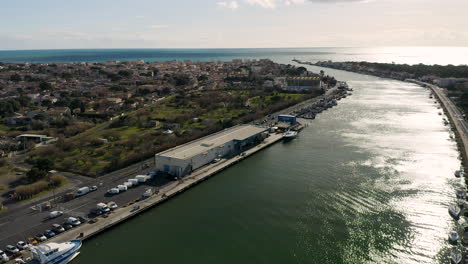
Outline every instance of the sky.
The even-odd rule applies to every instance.
[[[0,0],[0,50],[43,49],[122,48],[252,48],[295,47],[352,47],[397,46],[468,46],[468,0],[74,0],[18,0],[12,1]]]

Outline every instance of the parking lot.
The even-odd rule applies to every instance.
[[[26,241],[28,237],[33,237],[39,234],[44,234],[45,230],[52,229],[53,224],[63,225],[68,217],[83,217],[87,219],[95,217],[89,213],[97,204],[102,202],[106,203],[113,202],[120,206],[139,199],[144,192],[149,188],[156,190],[170,182],[169,180],[163,177],[156,177],[152,180],[131,188],[124,192],[114,195],[107,194],[107,190],[121,184],[130,178],[134,178],[137,174],[128,175],[128,173],[117,174],[112,177],[107,177],[107,181],[103,182],[99,185],[97,190],[75,198],[67,202],[59,204],[48,210],[40,212],[29,208],[24,209],[13,212],[4,217],[0,217],[0,250],[5,251],[6,245],[11,245],[16,246],[18,241]],[[49,214],[53,211],[63,211],[63,215],[53,219],[49,219]],[[146,174],[149,169],[138,171],[138,174]]]

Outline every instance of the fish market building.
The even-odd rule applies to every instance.
[[[155,164],[156,170],[174,176],[181,177],[186,175],[197,169],[214,161],[218,158],[223,158],[237,155],[246,150],[262,142],[268,135],[267,128],[251,125],[239,125],[213,134],[185,144],[156,154],[155,157]]]

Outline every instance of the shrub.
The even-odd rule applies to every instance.
[[[48,189],[50,184],[46,181],[42,180],[32,184],[19,186],[15,190],[16,195],[15,196],[17,200],[23,200],[28,199],[37,194]]]
[[[54,175],[50,177],[50,185],[54,187],[60,186],[65,180],[66,178],[62,175]]]

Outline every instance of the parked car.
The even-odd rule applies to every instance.
[[[62,211],[52,211],[51,213],[50,211],[49,218],[49,219],[53,219],[58,217],[64,214],[63,213]]]
[[[108,190],[107,193],[111,195],[119,194],[119,192],[120,192],[118,188],[112,188]]]
[[[66,222],[62,225],[65,230],[69,230],[73,228],[73,225],[70,224]]]
[[[85,218],[80,216],[78,216],[74,218],[77,218],[83,225],[83,223],[87,223],[88,221],[89,220]]]
[[[97,208],[92,208],[91,210],[91,214],[94,215],[99,216],[103,214],[102,210],[101,210]]]
[[[38,241],[36,239],[32,237],[28,237],[27,240],[28,243],[32,245],[37,245],[38,243]]]
[[[46,230],[44,233],[44,235],[48,238],[49,238],[53,237],[57,234],[51,230]]]
[[[73,217],[69,217],[67,220],[67,223],[72,224],[70,225],[77,226],[81,224],[81,223],[77,218]]]
[[[96,186],[91,186],[89,189],[89,191],[95,191],[99,188]]]
[[[108,206],[111,210],[117,209],[115,208],[118,208],[117,204],[114,202],[110,202],[109,201]]]
[[[57,224],[53,224],[52,226],[52,230],[56,233],[59,234],[57,233],[61,233],[65,231],[65,230],[61,225]]]
[[[34,238],[39,242],[42,242],[48,239],[47,238],[45,235],[41,234],[37,234]]]
[[[18,243],[17,241],[17,248],[20,250],[24,250],[30,247],[29,246],[29,245],[23,241],[19,241]]]
[[[0,251],[0,263],[1,261],[5,262],[9,261],[9,259],[5,252],[1,250]]]
[[[6,247],[6,251],[11,254],[15,254],[19,252],[19,249],[16,247],[11,245],[7,245]]]

